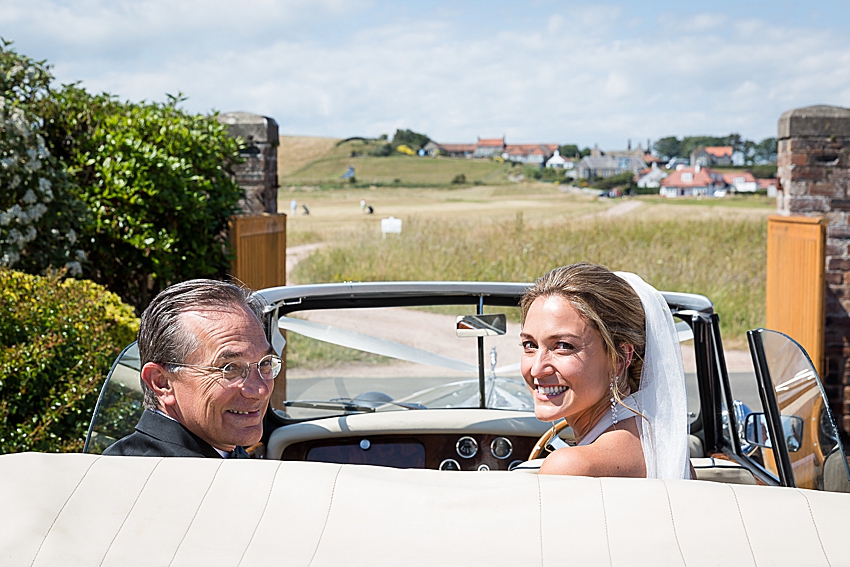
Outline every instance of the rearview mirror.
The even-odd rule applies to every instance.
[[[748,414],[745,421],[745,440],[750,444],[765,448],[772,448],[772,444],[769,433],[767,421],[766,417],[764,413],[759,412]],[[804,421],[801,417],[793,415],[782,415],[781,418],[783,433],[789,452],[796,452],[800,450],[803,440],[803,435]]]
[[[457,337],[473,337],[496,336],[506,334],[506,314],[489,314],[487,315],[468,315],[458,316],[456,326]]]

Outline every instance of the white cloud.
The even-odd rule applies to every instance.
[[[16,41],[16,49],[37,58],[48,58],[61,81],[81,80],[88,90],[114,92],[123,98],[163,100],[165,93],[185,92],[189,110],[248,110],[276,117],[283,133],[344,136],[390,134],[397,126],[422,131],[441,141],[472,141],[477,136],[507,135],[510,141],[548,141],[614,147],[665,135],[724,134],[734,131],[754,140],[775,134],[776,120],[786,109],[818,103],[850,105],[850,40],[831,27],[814,31],[793,21],[769,21],[754,13],[737,19],[725,14],[692,13],[638,18],[623,6],[542,4],[533,17],[505,7],[515,18],[451,4],[427,11],[401,10],[395,3],[291,0],[238,3],[222,0],[109,2],[101,0],[70,4],[47,0],[6,0],[0,15],[0,35]]]

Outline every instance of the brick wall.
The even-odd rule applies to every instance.
[[[788,111],[780,118],[778,128],[778,175],[780,183],[777,199],[780,214],[824,217],[827,222],[825,266],[826,272],[824,348],[824,382],[839,428],[843,429],[846,438],[850,431],[850,314],[850,215],[850,113],[850,109],[822,105]]]

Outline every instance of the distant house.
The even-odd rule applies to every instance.
[[[424,147],[429,155],[445,155],[451,157],[461,157],[468,158],[473,157],[476,150],[476,144],[434,144],[434,148],[431,147],[432,141]]]
[[[766,191],[768,197],[776,197],[778,184],[778,179],[774,178],[768,179],[757,179],[758,189]]]
[[[726,189],[727,185],[722,175],[698,164],[692,167],[683,167],[672,173],[661,182],[659,194],[666,197],[693,196],[715,196],[716,192]]]
[[[546,168],[555,169],[560,169],[569,170],[575,168],[575,163],[573,160],[567,159],[561,156],[559,150],[555,149],[553,155],[546,161],[545,166]]]
[[[735,192],[755,193],[758,188],[758,184],[754,176],[749,171],[741,171],[743,172],[725,173],[722,175],[725,182]]]
[[[487,157],[500,156],[505,150],[506,146],[504,138],[488,139],[483,139],[479,137],[472,157]]]
[[[695,165],[700,165],[701,167],[716,166],[725,166],[732,165],[733,161],[733,148],[730,146],[707,146],[709,147],[698,146],[691,154],[690,164]]]
[[[668,173],[658,167],[657,162],[653,162],[650,167],[638,173],[637,184],[638,188],[659,188],[661,184],[661,181],[668,177]]]
[[[557,150],[558,144],[508,144],[505,148],[501,155],[503,159],[514,162],[543,166]]]
[[[441,148],[440,144],[438,144],[432,141],[430,141],[422,148],[426,154],[430,156],[445,155],[445,151]]]
[[[628,172],[635,173],[647,168],[647,166],[641,157],[631,156],[623,156],[619,157],[606,155],[594,156],[593,155],[582,158],[577,167],[577,171],[578,177],[587,179],[596,177],[600,177],[604,178]]]

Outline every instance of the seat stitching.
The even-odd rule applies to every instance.
[[[310,560],[308,563],[308,567],[312,565],[322,541],[329,519],[334,499],[336,484],[343,467],[340,465],[334,479],[331,491],[329,504],[325,520],[315,548]]]
[[[608,529],[607,514],[606,510],[604,492],[602,483],[602,479],[597,479],[600,491],[600,495],[602,503],[603,523],[604,521],[605,529],[606,543],[607,547],[609,562],[609,566],[613,567],[613,560],[611,550],[609,533]]]
[[[662,480],[662,483],[665,489],[665,494],[667,499],[668,505],[668,509],[670,513],[670,517],[673,529],[674,538],[677,544],[678,549],[683,562],[683,565],[687,566],[687,562],[685,559],[678,536],[675,520],[672,507],[672,503],[670,497],[667,482]]]
[[[539,475],[535,475],[537,485],[538,499],[539,525],[540,553],[540,558],[541,566],[545,565],[544,564],[544,552],[543,529],[542,497],[540,484]]]
[[[110,550],[118,536],[142,495],[150,479],[162,462],[162,458],[159,458],[159,460],[148,475],[142,487],[138,492],[131,506],[114,535],[102,557],[99,563],[102,566]]]
[[[744,520],[742,511],[737,496],[734,486],[730,485],[725,485],[730,489],[734,498],[744,532],[745,538],[749,548],[752,558],[754,566],[757,566],[757,562],[755,556],[751,541],[750,540],[748,531]]]
[[[279,460],[276,469],[268,490],[268,493],[263,508],[262,512],[257,522],[246,546],[237,564],[237,567],[241,565],[247,552],[251,545],[259,527],[264,519],[277,477],[278,472],[283,462]]]
[[[221,462],[218,465],[215,472],[200,501],[196,509],[194,514],[175,549],[174,553],[168,565],[171,566],[175,559],[178,552],[196,519],[200,509],[203,505],[204,501],[210,490],[225,460],[221,458]]]
[[[826,560],[827,564],[831,566],[831,563],[823,545],[823,544],[813,512],[808,497],[801,490],[797,489],[797,492],[801,494],[804,498],[806,502],[819,543],[822,551]]]
[[[54,518],[37,549],[30,566],[34,565],[41,550],[52,529],[64,510],[68,503],[76,492],[94,465],[102,457],[98,456],[92,462],[86,470]]]

